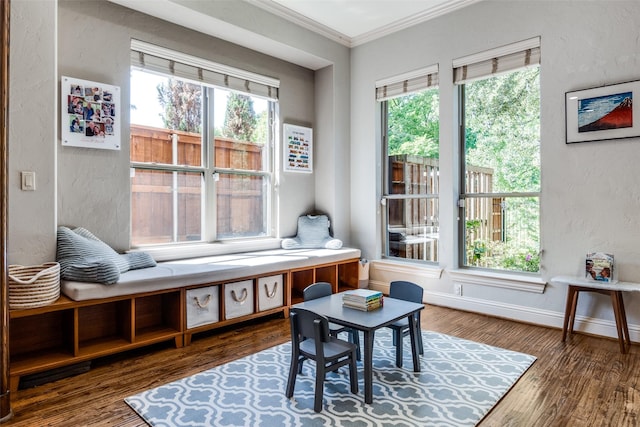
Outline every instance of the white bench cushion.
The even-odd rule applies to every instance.
[[[285,270],[301,268],[359,258],[362,252],[358,249],[343,248],[337,249],[308,249],[290,250],[282,249],[197,258],[185,260],[159,263],[154,267],[128,271],[121,274],[118,282],[111,285],[95,283],[68,281],[61,281],[61,291],[72,300],[79,301],[114,297],[179,288],[216,282],[227,282],[246,277],[265,275]]]

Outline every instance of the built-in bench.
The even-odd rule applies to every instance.
[[[249,276],[269,275],[274,272],[286,270],[309,268],[324,264],[333,264],[360,258],[360,250],[351,248],[335,249],[305,249],[289,250],[281,249],[188,259],[179,261],[163,262],[154,267],[128,271],[121,274],[118,283],[111,285],[93,283],[65,281],[61,281],[61,292],[74,301],[108,298],[148,292],[153,292],[213,282],[222,282],[236,280]]]
[[[11,389],[17,389],[20,377],[167,340],[174,340],[177,347],[189,345],[193,334],[268,315],[281,314],[287,317],[290,305],[301,300],[304,287],[316,281],[325,281],[332,284],[334,291],[358,287],[358,267],[361,250],[349,248],[336,249],[281,249],[207,257],[160,263],[156,266],[122,273],[118,282],[112,285],[81,282],[61,281],[62,296],[54,304],[39,308],[10,311],[10,331]]]

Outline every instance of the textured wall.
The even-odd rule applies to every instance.
[[[440,66],[441,173],[442,189],[454,189],[441,194],[441,265],[445,270],[441,279],[429,279],[427,287],[431,292],[453,293],[452,279],[447,270],[456,268],[457,250],[455,240],[457,224],[455,202],[458,167],[455,160],[457,152],[455,104],[456,91],[452,83],[451,63],[454,59],[537,36],[541,37],[542,64],[541,71],[542,249],[542,278],[546,280],[561,274],[578,274],[583,265],[586,252],[594,250],[609,251],[615,254],[620,280],[640,281],[640,190],[637,174],[637,163],[640,159],[640,138],[565,145],[564,93],[568,91],[640,79],[640,54],[638,50],[640,3],[634,1],[552,2],[526,1],[481,1],[461,10],[353,49],[352,58],[352,107],[352,150],[359,153],[357,162],[352,158],[352,233],[356,244],[366,256],[375,259],[380,252],[378,236],[380,211],[374,204],[381,192],[371,185],[380,166],[377,109],[371,93],[377,80],[435,64]],[[558,318],[564,309],[566,288],[550,285],[539,295],[481,285],[465,285],[464,295],[489,305],[521,307],[521,313],[549,310]],[[610,301],[604,297],[585,296],[579,307],[581,314],[612,319]],[[626,295],[633,305],[640,296]],[[630,316],[640,319],[639,315],[629,310]]]
[[[281,79],[280,112],[282,120],[314,124],[314,71],[130,10],[106,1],[46,1],[16,0],[12,5],[11,94],[10,105],[10,165],[11,173],[9,235],[10,262],[23,264],[44,262],[55,258],[55,232],[57,225],[84,226],[119,250],[129,249],[130,220],[128,119],[129,57],[130,38],[135,38],[239,68]],[[122,147],[121,151],[99,150],[61,146],[58,128],[59,112],[59,80],[62,75],[111,84],[121,87],[122,119]],[[286,235],[295,233],[296,217],[314,205],[315,175],[302,177],[283,174],[273,208],[282,212],[282,223],[273,225]],[[37,192],[23,192],[19,190],[19,170],[34,170],[37,175]]]
[[[9,161],[8,262],[31,265],[55,258],[56,202],[56,166],[57,112],[56,49],[56,1],[12,0],[11,5],[10,32],[9,144]],[[20,191],[20,171],[36,171],[36,191]]]

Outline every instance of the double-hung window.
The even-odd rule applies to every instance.
[[[430,67],[400,76],[376,82],[376,96],[381,108],[382,139],[385,164],[382,188],[384,257],[409,259],[438,263],[439,220],[439,110],[438,65]]]
[[[132,246],[261,237],[273,235],[271,210],[273,158],[272,154],[279,81],[134,40],[132,44],[131,93],[131,139],[130,152],[131,174],[131,236]]]
[[[540,264],[540,87],[539,79],[540,39],[535,38],[498,49],[459,59],[454,61],[454,83],[458,85],[459,105],[461,167],[459,212],[460,266],[538,273]]]

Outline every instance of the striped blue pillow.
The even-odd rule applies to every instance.
[[[152,257],[144,252],[121,255],[84,228],[71,228],[60,226],[57,233],[57,251],[56,258],[60,266],[60,275],[62,279],[67,280],[113,284],[119,280],[120,274],[132,269],[151,267],[157,265]]]

